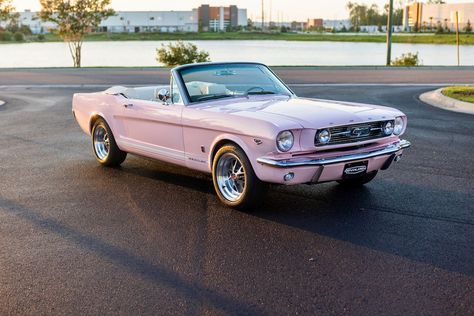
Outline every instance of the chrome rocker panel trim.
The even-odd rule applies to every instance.
[[[297,167],[306,166],[322,166],[332,164],[348,162],[358,160],[371,158],[379,156],[389,155],[397,152],[411,146],[410,142],[406,140],[401,140],[397,142],[392,144],[391,144],[384,148],[379,150],[356,154],[340,156],[336,157],[329,158],[313,159],[300,161],[282,160],[276,160],[265,158],[258,158],[257,162],[261,164],[279,168]]]

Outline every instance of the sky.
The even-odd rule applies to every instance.
[[[272,20],[276,21],[281,20],[289,21],[296,20],[303,21],[309,18],[340,19],[346,19],[348,15],[345,5],[350,0],[264,0],[266,11],[266,21],[269,17],[271,11],[272,13]],[[117,11],[157,11],[180,10],[188,10],[196,8],[202,4],[223,5],[235,4],[239,7],[248,9],[248,17],[257,21],[261,19],[261,0],[176,0],[172,1],[168,0],[112,0],[112,7]],[[39,0],[13,0],[13,3],[19,12],[28,9],[35,11],[40,10]],[[382,7],[389,0],[351,0],[354,2],[371,4],[375,3]],[[447,3],[474,2],[474,0],[452,0]],[[400,0],[395,0],[396,4]]]

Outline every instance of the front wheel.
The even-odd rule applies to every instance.
[[[104,120],[100,118],[95,123],[92,130],[92,141],[94,154],[97,160],[101,165],[110,167],[114,167],[118,166],[126,159],[127,153],[120,150],[116,144],[115,139],[109,126]]]
[[[233,208],[241,210],[250,210],[259,204],[263,200],[266,189],[266,184],[259,180],[255,174],[251,165],[245,153],[239,148],[233,145],[227,145],[220,148],[216,154],[213,163],[212,173],[214,186],[219,199],[226,205]]]
[[[340,184],[344,186],[353,187],[361,186],[373,180],[376,176],[378,172],[379,171],[373,171],[371,172],[359,177],[351,179],[347,179],[336,181]]]

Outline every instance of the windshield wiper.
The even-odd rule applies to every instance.
[[[211,100],[225,98],[229,97],[233,97],[235,95],[220,94],[222,95],[207,95],[196,97],[192,97],[192,101],[195,102]]]
[[[267,95],[276,94],[276,93],[272,91],[268,91],[265,90],[261,91],[253,91],[247,92],[246,96],[247,95]]]

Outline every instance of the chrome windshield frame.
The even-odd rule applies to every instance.
[[[181,72],[188,69],[207,66],[222,65],[252,65],[265,67],[276,79],[280,83],[290,92],[290,97],[295,97],[295,94],[281,78],[280,78],[267,66],[261,63],[249,62],[211,62],[207,63],[203,63],[189,64],[181,66],[176,67],[171,70],[171,73],[174,79],[177,83],[181,93],[185,106],[193,104],[197,104],[200,102],[192,102],[187,89],[186,88],[184,80],[182,77]],[[209,102],[214,100],[207,100],[201,102]]]

